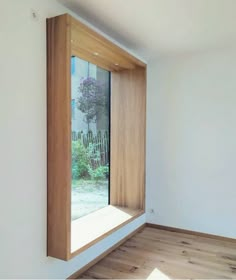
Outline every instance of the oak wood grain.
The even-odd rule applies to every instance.
[[[66,15],[53,18],[47,20],[47,171],[48,175],[47,210],[47,252],[49,256],[56,257],[65,260],[69,259],[70,251],[70,247],[71,195],[71,134],[70,119],[71,121],[70,104],[71,100],[70,93],[70,42],[69,17]]]
[[[221,241],[232,242],[236,243],[236,239],[222,236],[216,235],[200,232],[184,229],[172,227],[155,224],[149,223],[145,224],[149,227],[155,228],[167,231],[170,231],[183,234],[189,234],[198,236],[205,237],[213,239],[217,239]]]
[[[115,206],[127,207],[131,210],[140,210],[136,216],[144,212],[145,190],[145,137],[146,93],[146,65],[141,61],[91,29],[69,15],[65,14],[47,20],[47,132],[48,154],[47,162],[48,182],[48,198],[47,202],[48,210],[47,228],[48,255],[59,259],[68,260],[77,254],[81,252],[81,248],[71,253],[71,239],[71,194],[71,76],[70,72],[71,66],[71,56],[77,56],[110,71],[112,79],[111,136],[111,204]],[[83,245],[83,251],[90,246],[101,237]],[[113,230],[110,229],[103,236],[107,236]],[[113,231],[117,229],[115,225]]]
[[[80,57],[88,61],[106,69],[110,71],[119,70],[129,69],[133,69],[137,67],[146,67],[145,63],[135,57],[106,38],[89,27],[77,20],[71,17],[71,36],[72,52],[76,53]],[[97,56],[92,55],[96,52]],[[117,66],[114,64],[118,64]]]
[[[128,70],[112,73],[111,92],[112,90],[111,101],[111,185],[110,198],[111,204],[136,209],[144,209],[145,193],[145,142],[146,128],[145,124],[146,120],[146,68],[137,68],[132,70]]]
[[[76,220],[72,222],[71,229],[71,255],[74,256],[83,251],[87,249],[98,242],[128,223],[145,213],[143,210],[135,210],[127,208],[109,205],[88,215]]]
[[[94,279],[167,279],[235,279],[236,275],[236,246],[235,242],[223,240],[219,240],[212,238],[154,228],[147,227],[137,233],[122,245],[116,249],[102,260],[78,277],[78,279],[85,279],[87,278]]]

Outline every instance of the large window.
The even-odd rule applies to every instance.
[[[145,127],[146,105],[146,64],[141,61],[69,15],[65,14],[47,19],[47,186],[47,255],[64,260],[69,260],[132,221],[144,213],[145,189]]]
[[[109,203],[109,137],[110,133],[109,129],[110,109],[110,72],[103,69],[95,65],[76,57],[72,57],[71,65],[73,65],[71,73],[71,94],[72,114],[71,118],[72,140],[72,178],[71,219],[74,220],[95,211],[108,205]]]

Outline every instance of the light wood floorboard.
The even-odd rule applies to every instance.
[[[168,231],[147,227],[142,230],[83,274],[79,279],[236,279],[236,243],[229,241],[223,241],[215,239],[188,234]]]

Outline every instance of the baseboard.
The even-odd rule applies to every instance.
[[[67,278],[68,279],[77,279],[77,278],[91,267],[101,260],[106,256],[116,249],[138,232],[144,228],[145,228],[146,224],[144,224],[138,228],[134,231],[125,237],[117,243],[100,255],[83,267]]]
[[[221,241],[233,242],[236,243],[236,239],[232,238],[215,235],[194,231],[183,229],[172,227],[155,224],[150,223],[146,223],[146,226],[149,227],[155,228],[157,229],[164,230],[168,231],[181,233],[194,235],[196,236],[203,237],[220,240]]]

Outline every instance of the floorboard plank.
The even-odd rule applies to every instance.
[[[189,234],[146,227],[87,271],[78,279],[153,279],[162,277],[164,279],[236,279],[236,243],[228,241],[220,240]]]

